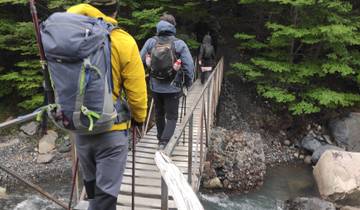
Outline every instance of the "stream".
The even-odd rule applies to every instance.
[[[264,185],[260,190],[249,193],[245,195],[228,195],[224,193],[215,193],[208,194],[204,193],[200,193],[200,198],[206,210],[282,210],[283,201],[288,199],[300,196],[318,196],[318,194],[312,174],[312,170],[310,166],[304,165],[291,165],[287,166],[281,166],[269,169],[268,169]],[[37,194],[21,186],[16,192],[10,192],[7,198],[0,198],[0,210],[62,210],[58,207]],[[60,199],[67,202],[70,189],[69,183],[50,183],[42,184],[42,187],[58,197],[66,199]]]
[[[268,169],[264,184],[260,190],[249,193],[245,195],[228,195],[224,193],[214,194],[209,194],[201,193],[200,197],[205,209],[208,210],[275,210],[281,210],[285,200],[301,196],[311,197],[312,196],[319,196],[312,173],[312,167],[305,165],[291,165],[287,166],[279,166],[274,168]]]

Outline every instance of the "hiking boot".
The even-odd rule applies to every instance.
[[[159,142],[158,150],[164,150],[166,148],[167,142]]]

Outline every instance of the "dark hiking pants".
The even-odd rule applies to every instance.
[[[153,97],[155,106],[155,114],[157,130],[157,137],[159,141],[159,143],[168,143],[170,139],[174,133],[175,130],[178,117],[179,99],[181,95],[180,93],[152,93]]]
[[[127,131],[113,131],[101,134],[88,136],[77,136],[76,141],[76,147],[81,167],[85,186],[89,201],[89,206],[88,210],[116,210],[117,196],[118,196],[126,164],[128,149],[128,135]]]
[[[203,71],[205,72],[201,72],[200,78],[201,80],[201,84],[205,84],[207,81],[212,72],[213,71]]]

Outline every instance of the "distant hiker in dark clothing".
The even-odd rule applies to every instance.
[[[215,50],[212,44],[212,39],[210,35],[205,35],[203,39],[202,46],[201,44],[199,56],[198,58],[201,72],[201,83],[204,84],[207,80],[212,71],[213,68],[215,64]]]
[[[188,89],[192,84],[194,73],[194,65],[192,57],[188,48],[184,41],[175,37],[176,33],[176,22],[174,17],[168,14],[164,14],[157,25],[157,35],[147,40],[141,51],[141,57],[143,61],[150,70],[150,87],[154,101],[156,114],[155,114],[157,129],[157,137],[159,141],[159,149],[163,149],[167,144],[174,133],[178,117],[179,99],[182,95],[183,85]]]

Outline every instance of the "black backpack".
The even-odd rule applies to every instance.
[[[163,37],[155,36],[154,38],[156,41],[155,47],[153,48],[151,52],[151,56],[150,75],[155,78],[161,80],[166,80],[170,81],[174,79],[177,72],[173,69],[173,64],[176,62],[177,58],[176,59],[175,45],[174,43],[177,39],[174,37]]]

